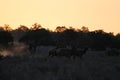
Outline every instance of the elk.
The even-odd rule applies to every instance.
[[[48,56],[54,57],[55,56],[59,57],[63,57],[63,56],[68,58],[73,57],[73,58],[78,57],[82,58],[82,57],[86,52],[88,49],[89,48],[84,48],[83,50],[69,49],[65,48],[61,49],[55,49],[57,48],[53,49],[50,51],[49,50],[49,55]]]
[[[73,58],[78,57],[82,58],[83,55],[87,52],[88,48],[86,48],[79,50],[75,50],[72,54]]]

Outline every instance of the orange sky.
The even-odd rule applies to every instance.
[[[0,25],[9,24],[11,27],[16,28],[21,24],[25,25],[29,27],[30,26],[36,22],[41,24],[43,27],[53,29],[58,26],[64,25],[68,27],[68,26],[72,26],[78,28],[82,27],[83,26],[89,27],[90,30],[101,29],[102,29],[105,31],[110,32],[119,33],[120,25],[120,0],[0,0]]]

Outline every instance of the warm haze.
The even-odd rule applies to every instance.
[[[101,29],[102,29],[105,31],[110,32],[119,33],[120,25],[120,4],[119,6],[120,2],[119,0],[0,0],[0,25],[8,24],[13,28],[17,28],[21,23],[21,25],[25,25],[29,27],[36,22],[41,24],[42,26],[50,29],[54,29],[58,26],[64,25],[68,27],[68,26],[72,26],[76,28],[83,26],[89,27],[90,30]]]

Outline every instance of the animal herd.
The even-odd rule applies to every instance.
[[[49,55],[47,56],[51,57],[55,57],[53,56],[60,57],[65,57],[69,58],[73,57],[74,58],[78,57],[83,58],[81,57],[85,54],[88,49],[89,48],[85,48],[80,50],[74,49],[60,48],[54,48],[56,49],[51,49],[53,50],[49,51]]]
[[[82,59],[83,55],[85,55],[88,50],[88,47],[80,48],[65,48],[67,47],[61,48],[57,47],[55,48],[54,48],[48,52],[48,57],[65,57],[70,59],[71,58],[75,59],[77,57],[81,59]],[[105,54],[108,56],[119,56],[120,54],[120,52],[118,50],[114,49],[109,49],[107,50],[106,50]],[[27,48],[28,52],[30,52],[32,54],[36,52],[36,47],[38,46],[30,45],[28,46],[30,47],[24,47],[26,51]],[[1,56],[0,56],[1,59],[3,57]],[[23,48],[22,50],[24,50]]]
[[[82,58],[82,57],[86,52],[88,49],[87,47],[83,48],[84,49],[71,48],[71,49],[64,47],[57,47],[49,51],[48,56],[49,57],[56,57],[54,56],[59,57],[65,57],[69,58],[73,57],[74,58],[78,57]],[[36,46],[35,45],[31,45],[30,43],[28,50],[29,48],[29,51],[31,54],[35,52],[36,50]]]

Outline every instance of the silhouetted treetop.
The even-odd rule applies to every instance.
[[[13,30],[12,30],[10,26],[6,24],[4,26],[0,27],[0,35],[1,39],[0,37],[1,42],[0,43],[6,42],[5,43],[11,40],[11,42],[13,37],[14,41],[18,41],[28,44],[32,44],[30,43],[37,45],[53,45],[65,47],[67,46],[76,47],[87,47],[85,46],[99,50],[101,49],[105,49],[107,47],[119,48],[120,50],[120,33],[119,33],[116,35],[115,35],[111,32],[108,33],[103,30],[100,29],[92,31],[89,31],[89,28],[84,26],[82,26],[79,30],[79,28],[77,29],[73,27],[69,27],[69,28],[65,26],[57,26],[55,30],[53,31],[52,31],[48,29],[43,28],[40,24],[36,23],[35,22],[32,26],[32,27],[29,28],[24,25],[20,25],[17,29]],[[3,36],[8,36],[10,37],[11,35],[11,38],[6,38]],[[9,35],[6,35],[6,33],[9,33]]]
[[[27,32],[26,33],[20,40],[20,42],[25,42],[23,43],[31,44],[32,43],[33,44],[40,45],[47,44],[45,45],[50,44],[50,42],[52,39],[51,35],[49,31],[43,28],[40,29],[32,30],[31,30]]]
[[[40,24],[36,23],[34,23],[30,29],[33,30],[41,29],[42,27]]]
[[[18,30],[25,31],[25,32],[29,30],[29,28],[24,25],[19,25],[21,26],[16,29]]]
[[[6,23],[3,27],[5,31],[12,31],[12,28],[7,24]]]
[[[57,42],[60,47],[60,45],[63,46],[67,46],[68,45],[72,47],[75,46],[78,38],[78,33],[73,29],[67,29],[62,32],[58,34],[58,42]]]
[[[1,25],[0,27],[0,31],[4,31],[4,29]]]
[[[9,43],[9,42],[13,42],[13,36],[11,35],[12,34],[6,31],[0,31],[0,44],[5,45]]]
[[[66,30],[67,28],[64,26],[58,26],[57,28],[56,26],[55,32],[62,32]]]
[[[82,28],[81,26],[81,31],[85,32],[89,32],[89,31],[88,27],[83,26]]]

